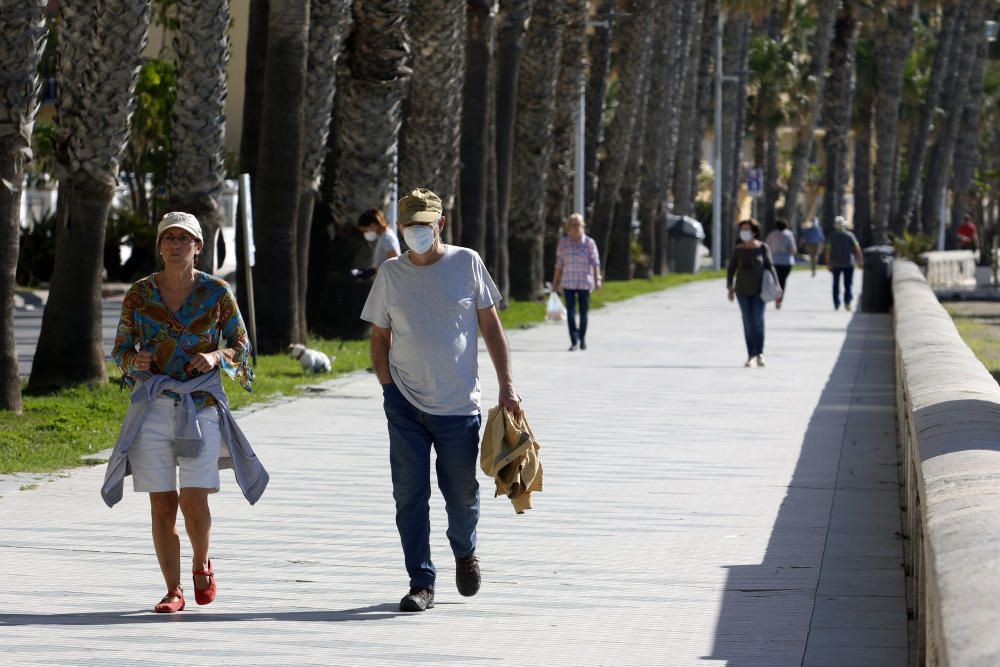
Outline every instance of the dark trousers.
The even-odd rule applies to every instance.
[[[850,305],[853,300],[853,280],[854,266],[832,268],[833,278],[833,304],[838,309],[841,303],[840,296],[840,281],[842,275],[844,284],[843,293],[843,300],[846,305]]]
[[[748,357],[752,357],[763,354],[765,330],[764,317],[765,303],[759,295],[748,295],[736,294],[741,311]]]
[[[790,265],[781,265],[775,264],[774,266],[777,276],[780,288],[782,289],[783,295],[786,288],[786,281],[793,267]]]
[[[567,312],[567,319],[571,344],[575,345],[579,342],[585,341],[587,329],[590,295],[590,291],[585,289],[564,289]],[[579,326],[577,325],[576,316],[577,302],[579,302]]]
[[[424,413],[410,403],[392,383],[383,386],[384,409],[388,422],[391,473],[396,511],[396,521],[411,587],[434,589],[436,570],[431,558],[429,513],[431,448],[435,448],[438,485],[445,500],[448,523],[447,535],[454,555],[462,558],[475,551],[480,510],[479,486],[475,475],[478,467],[480,415],[443,416]]]

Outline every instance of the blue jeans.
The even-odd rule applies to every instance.
[[[840,304],[840,283],[841,275],[843,275],[844,285],[844,304],[851,305],[853,298],[853,280],[854,266],[832,268],[833,278],[833,301],[835,308],[839,308]]]
[[[763,354],[765,331],[764,317],[765,303],[759,295],[747,295],[737,294],[736,296],[741,310],[748,357],[752,357]]]
[[[567,317],[571,344],[575,345],[579,342],[585,341],[588,319],[590,291],[585,289],[563,289],[566,301]],[[576,307],[579,300],[579,327],[577,326],[576,317]]]
[[[391,473],[396,511],[396,521],[411,587],[434,589],[436,570],[431,560],[429,504],[430,492],[430,455],[432,445],[437,453],[436,468],[439,487],[445,500],[448,523],[447,534],[455,557],[464,557],[474,552],[477,541],[476,530],[480,512],[479,487],[476,476],[481,415],[441,416],[424,413],[410,403],[393,383],[383,386],[384,408],[388,422]]]

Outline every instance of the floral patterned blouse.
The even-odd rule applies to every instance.
[[[124,298],[112,356],[124,375],[126,384],[133,385],[137,379],[149,378],[152,374],[164,374],[180,381],[187,381],[199,373],[189,365],[195,354],[221,350],[220,368],[248,391],[252,391],[254,376],[249,360],[250,341],[234,296],[227,282],[199,271],[196,285],[177,313],[172,312],[162,299],[153,275],[141,279],[131,286]],[[150,371],[140,371],[134,367],[137,348],[154,351]],[[215,399],[205,392],[193,392],[192,397],[198,409],[216,404]]]

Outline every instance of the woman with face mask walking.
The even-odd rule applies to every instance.
[[[367,277],[375,274],[382,263],[386,260],[400,255],[400,246],[397,236],[389,226],[384,214],[379,209],[373,208],[365,211],[359,217],[357,225],[358,229],[362,234],[366,242],[375,244],[371,266],[367,269],[355,269],[352,273],[356,276]]]
[[[739,223],[739,241],[731,257],[727,272],[727,288],[729,301],[738,300],[741,311],[748,357],[745,367],[765,367],[764,348],[764,338],[765,330],[764,317],[765,303],[761,296],[762,283],[765,271],[770,271],[776,283],[778,279],[768,246],[760,241],[760,225],[756,220],[748,219]]]

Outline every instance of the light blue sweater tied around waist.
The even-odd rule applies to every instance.
[[[149,379],[137,381],[131,393],[131,402],[117,440],[109,460],[101,494],[106,504],[111,507],[122,499],[124,478],[131,473],[127,451],[135,441],[152,402],[168,390],[180,395],[181,403],[175,421],[174,451],[179,456],[196,456],[203,445],[202,435],[197,420],[197,409],[191,396],[195,390],[210,393],[216,400],[222,439],[229,449],[230,457],[219,457],[219,469],[232,468],[239,486],[251,506],[260,499],[269,481],[269,476],[233,417],[221,382],[219,370],[215,370],[183,382],[164,375],[154,375]]]

